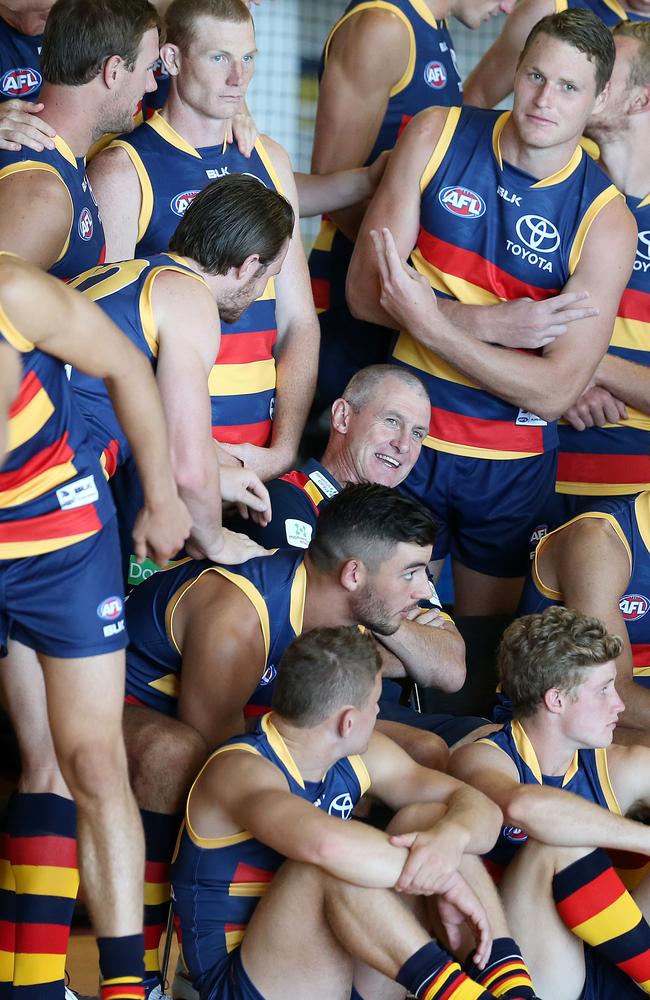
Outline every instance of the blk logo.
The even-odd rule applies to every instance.
[[[519,218],[516,224],[516,229],[518,237],[526,246],[535,251],[548,254],[556,250],[560,243],[560,235],[555,225],[543,217],[536,215],[527,215]]]
[[[638,594],[629,594],[623,596],[620,601],[620,609],[623,616],[626,621],[634,621],[644,617],[650,608],[650,603],[645,596]]]
[[[426,66],[424,70],[424,78],[427,85],[435,89],[441,89],[447,84],[447,72],[444,64],[438,61],[431,61]]]
[[[439,201],[446,210],[452,214],[465,218],[478,218],[485,213],[486,207],[482,198],[475,191],[459,186],[443,188],[439,194]]]

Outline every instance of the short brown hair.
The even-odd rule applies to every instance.
[[[421,396],[425,400],[429,403],[429,395],[422,381],[411,371],[399,365],[381,364],[374,364],[361,369],[354,374],[347,384],[341,395],[348,403],[355,413],[360,412],[372,398],[375,398],[386,378],[394,378]]]
[[[202,16],[212,17],[218,20],[234,23],[240,23],[253,22],[252,15],[243,0],[173,0],[165,14],[166,41],[175,45],[182,51],[186,51],[195,37],[195,21]]]
[[[614,37],[627,37],[635,39],[639,44],[639,48],[636,54],[632,59],[627,82],[629,86],[650,86],[650,21],[627,21],[619,22],[612,30]]]
[[[360,631],[355,625],[337,628],[319,628],[303,634],[290,645],[282,656],[274,686],[272,702],[273,710],[298,727],[305,728],[316,726],[339,709],[349,706],[360,707],[369,697],[382,664],[375,642],[368,633]]]
[[[590,667],[598,666],[616,658],[624,647],[621,638],[610,635],[601,620],[561,606],[552,606],[542,613],[526,615],[513,622],[505,631],[498,652],[497,662],[499,677],[504,691],[511,699],[514,717],[525,718],[533,714],[541,706],[546,691],[555,688],[571,693],[586,679]]]
[[[611,77],[615,59],[615,48],[611,32],[600,19],[590,9],[572,8],[544,17],[534,25],[527,38],[519,58],[520,62],[540,33],[564,42],[586,55],[589,61],[594,63],[596,82],[596,95],[601,92]]]
[[[57,0],[47,17],[41,55],[41,65],[44,79],[52,85],[81,86],[91,81],[98,75],[107,59],[116,54],[123,59],[129,72],[134,69],[143,35],[151,28],[161,29],[161,20],[155,8],[148,0]]]

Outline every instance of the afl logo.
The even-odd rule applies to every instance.
[[[15,68],[5,73],[0,80],[0,91],[10,98],[21,98],[29,96],[38,90],[42,84],[42,75],[37,71],[30,68]]]
[[[458,186],[443,188],[439,194],[439,201],[446,210],[452,214],[465,218],[478,218],[485,213],[486,207],[482,198],[476,193],[470,189]]]
[[[343,793],[333,799],[328,808],[328,815],[336,816],[345,820],[349,819],[352,813],[354,805],[351,797],[349,793]]]
[[[123,600],[118,596],[112,596],[102,601],[97,608],[97,615],[102,620],[111,622],[121,617],[123,613]]]
[[[509,826],[505,826],[502,830],[503,837],[513,843],[523,843],[527,841],[528,837],[527,833],[520,828]]]
[[[550,253],[556,250],[560,243],[560,235],[555,225],[543,217],[536,215],[527,215],[519,218],[516,224],[516,231],[519,238],[526,246],[535,251],[546,253]]]
[[[171,209],[177,216],[182,217],[193,200],[199,192],[198,190],[191,190],[180,193],[173,198],[170,204]]]
[[[620,609],[623,616],[626,621],[634,621],[644,617],[650,608],[650,602],[645,596],[638,594],[629,594],[622,597],[620,601]]]
[[[81,240],[88,241],[92,238],[94,229],[91,211],[85,206],[80,213],[78,224],[78,230]]]
[[[260,681],[261,685],[265,686],[271,683],[275,678],[277,674],[277,669],[273,664],[269,664],[265,670]]]
[[[441,62],[433,61],[427,64],[424,70],[424,79],[427,85],[435,89],[441,89],[446,85],[447,79],[447,72],[445,67]]]

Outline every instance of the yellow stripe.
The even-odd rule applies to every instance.
[[[241,364],[217,364],[212,367],[208,382],[210,396],[231,396],[246,395],[274,389],[276,385],[276,373],[275,360],[271,358],[266,360]]]
[[[555,13],[559,13],[564,10],[568,10],[568,0],[555,0]]]
[[[423,1000],[428,1000],[439,992],[444,983],[448,981],[451,976],[457,974],[459,966],[454,963],[447,968],[442,970],[433,980],[425,992]]]
[[[241,943],[244,937],[245,930],[237,930],[235,931],[226,931],[225,936],[227,953],[229,953],[236,949]]]
[[[28,540],[13,542],[0,543],[0,559],[11,559],[44,554],[70,546],[91,537],[97,533],[98,529],[77,535],[41,540]]]
[[[151,128],[162,138],[167,142],[176,148],[198,159],[203,159],[195,147],[186,140],[156,111],[153,115],[145,124]]]
[[[262,897],[268,890],[270,883],[262,882],[250,882],[230,886],[229,892],[229,896],[236,897]]]
[[[637,208],[641,208],[646,206],[650,204],[650,194],[649,194],[643,198],[639,203],[637,207]]]
[[[300,635],[303,628],[304,612],[307,578],[304,563],[301,563],[297,569],[291,586],[289,615],[292,628],[296,635]]]
[[[408,332],[401,332],[393,351],[393,357],[421,371],[453,383],[475,389],[479,388],[472,380],[464,376],[445,361],[415,340]]]
[[[146,972],[157,972],[159,968],[159,948],[153,948],[144,951],[145,969]]]
[[[312,248],[319,251],[330,252],[334,237],[337,231],[337,227],[330,220],[323,220],[320,229]]]
[[[4,168],[0,172],[0,180],[17,173],[28,171],[34,171],[39,170],[53,174],[62,184],[67,194],[70,201],[70,223],[66,239],[57,259],[54,263],[59,263],[63,258],[68,250],[74,219],[74,203],[70,192],[67,185],[58,170],[50,164],[27,160],[19,163],[11,164]]]
[[[10,418],[8,426],[8,450],[10,451],[17,448],[34,437],[44,426],[55,411],[55,407],[45,389],[41,388],[31,400],[14,416]]]
[[[323,495],[313,482],[312,480],[308,480],[304,487],[305,491],[315,504],[318,506],[323,499]]]
[[[541,578],[539,567],[540,557],[550,538],[557,536],[560,532],[577,522],[584,519],[599,519],[607,521],[616,533],[619,539],[624,546],[628,556],[630,571],[632,571],[632,556],[629,544],[618,522],[611,514],[597,511],[587,511],[573,518],[544,536],[539,542],[535,550],[532,572],[533,582],[537,590],[544,596],[552,600],[562,601],[564,596],[562,592],[553,589],[546,585]]]
[[[363,758],[358,755],[348,756],[348,760],[354,771],[360,786],[360,793],[362,797],[368,791],[371,786],[371,779]]]
[[[420,178],[420,192],[424,191],[437,171],[448,149],[456,129],[462,109],[459,107],[451,107],[448,112],[442,131],[430,158]]]
[[[496,971],[484,978],[482,985],[489,989],[492,984],[507,973],[517,971],[522,972],[522,960],[514,961],[499,967]],[[513,980],[509,980],[508,986],[517,985],[530,985],[530,976],[522,977],[519,981]]]
[[[138,176],[142,197],[138,223],[137,243],[141,241],[151,221],[153,210],[154,198],[152,184],[145,166],[138,152],[127,142],[123,140],[116,140],[107,148],[123,148],[129,157]]]
[[[263,637],[265,652],[265,662],[268,658],[270,645],[270,627],[268,609],[261,594],[251,581],[224,568],[216,566],[207,571],[215,571],[239,588],[249,600],[258,614]]]
[[[627,11],[623,7],[617,0],[602,0],[608,8],[614,12],[619,19],[625,21],[629,19]]]
[[[7,315],[0,303],[0,329],[5,339],[17,350],[22,353],[27,353],[34,349],[34,344],[25,338],[17,329]],[[0,256],[6,256],[3,252]]]
[[[16,953],[14,959],[13,985],[17,987],[37,986],[47,983],[55,982],[61,979],[65,969],[65,961],[63,956],[48,954]]]
[[[425,275],[433,288],[451,295],[464,304],[477,305],[488,305],[497,304],[505,300],[490,291],[466,279],[444,272],[428,262],[423,256],[417,247],[410,255],[414,266],[421,274]]]
[[[531,185],[532,188],[546,188],[561,183],[565,180],[575,171],[582,161],[583,153],[582,145],[578,145],[567,164],[562,168],[549,176],[538,181]]]
[[[0,950],[0,983],[11,983],[13,979],[14,963],[14,953]]]
[[[591,944],[600,944],[622,935],[636,927],[640,919],[639,911],[636,905],[625,892],[604,911],[573,927],[571,932]]]
[[[170,882],[160,883],[149,883],[145,882],[144,887],[144,905],[159,905],[170,901]]]
[[[510,117],[511,112],[505,110],[496,121],[493,129],[492,140],[492,147],[494,155],[501,169],[503,168],[503,162],[500,147],[500,137],[502,132]]]
[[[635,515],[638,528],[643,542],[647,550],[650,552],[650,492],[646,491],[639,496],[635,502]]]
[[[150,265],[149,261],[140,259],[104,265],[87,270],[68,282],[69,287],[79,290],[80,286],[89,279],[96,279],[92,285],[85,289],[81,290],[81,294],[92,301],[97,302],[104,298],[112,295],[135,283]]]
[[[77,868],[69,868],[49,866],[18,865],[13,867],[17,884],[21,884],[21,893],[27,895],[58,896],[75,899],[77,894],[79,881],[79,874]]]
[[[562,495],[599,497],[606,496],[628,496],[639,492],[648,488],[648,482],[611,484],[565,481],[556,481],[555,492]]]
[[[282,184],[269,154],[266,149],[261,139],[258,137],[255,144],[255,150],[258,154],[272,181],[278,193],[285,194]]]
[[[12,870],[11,863],[6,859],[0,859],[0,890],[15,892],[15,881]]]
[[[410,0],[410,3],[422,19],[432,27],[436,28],[440,24],[446,24],[446,18],[438,22],[425,2],[425,0]]]
[[[383,10],[393,14],[404,24],[409,35],[409,58],[405,71],[389,93],[391,98],[401,92],[411,81],[415,65],[416,53],[416,44],[414,30],[406,15],[398,8],[384,0],[369,0],[360,4],[339,19],[330,33],[325,44],[324,61],[326,65],[329,54],[329,49],[333,36],[345,21],[362,12],[372,10]]]
[[[178,675],[171,673],[148,682],[148,686],[174,699],[178,699],[180,691],[180,684]]]
[[[601,788],[606,801],[608,810],[617,815],[622,815],[622,811],[613,788],[610,777],[608,768],[607,753],[605,748],[596,748],[595,753],[595,758],[596,766]]]
[[[650,338],[650,321],[637,320],[616,316],[613,333],[609,346],[641,351],[648,353]]]
[[[78,473],[72,462],[67,462],[47,469],[20,486],[10,490],[0,491],[0,508],[5,508],[29,501],[44,494],[51,489],[73,478]]]
[[[272,721],[271,712],[263,717],[262,722],[262,728],[266,735],[270,746],[281,761],[287,770],[303,790],[305,786],[301,773],[286,744],[283,738],[274,725]]]
[[[504,451],[487,448],[481,448],[450,442],[427,435],[422,446],[446,453],[467,457],[496,460],[516,460],[536,456],[538,452]]]
[[[584,215],[576,233],[569,257],[569,273],[573,274],[579,262],[586,237],[593,222],[602,209],[615,198],[623,196],[614,185],[610,185],[595,198]]]

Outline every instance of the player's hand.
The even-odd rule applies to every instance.
[[[628,413],[625,403],[610,393],[606,388],[599,386],[590,386],[571,408],[567,410],[563,417],[575,430],[582,431],[593,426],[602,427],[608,424],[615,424],[628,418]]]
[[[437,628],[443,628],[450,624],[439,607],[421,608],[419,606],[410,610],[406,616],[406,620],[415,621],[419,624],[426,625]]]
[[[375,230],[370,231],[378,262],[380,286],[380,305],[394,319],[397,326],[403,326],[413,332],[438,311],[434,292],[426,278],[420,274],[400,257],[392,234],[388,228],[384,228],[379,232]]]
[[[288,458],[275,447],[265,448],[248,443],[236,444],[220,443],[220,447],[242,463],[244,467],[257,473],[260,479],[265,482],[280,475],[290,467],[291,457]]]
[[[138,563],[142,563],[148,557],[161,567],[182,548],[192,529],[192,519],[185,505],[178,496],[175,487],[169,499],[154,506],[145,502],[137,517],[133,530],[134,552]]]
[[[246,110],[237,114],[227,123],[226,130],[226,139],[227,143],[235,142],[241,154],[247,158],[250,157],[259,134],[256,124],[250,115]]]
[[[236,503],[240,514],[245,519],[249,518],[249,509],[256,514],[255,521],[262,526],[266,526],[270,522],[272,514],[269,494],[259,477],[254,471],[238,464],[234,466],[221,466],[220,473],[221,494],[224,500]]]
[[[565,292],[541,301],[535,301],[529,298],[522,298],[486,307],[485,315],[487,319],[484,329],[479,331],[480,339],[511,348],[535,350],[548,345],[567,332],[571,323],[598,315],[599,311],[596,307],[581,305],[590,295],[585,292]]]
[[[393,846],[407,848],[409,855],[395,887],[395,891],[416,895],[430,895],[444,893],[453,883],[453,878],[457,873],[463,857],[463,851],[457,837],[440,823],[430,830],[391,836],[390,841]]]
[[[490,956],[493,941],[492,933],[484,907],[462,876],[458,872],[450,888],[437,899],[438,912],[446,932],[450,948],[454,950],[459,948],[462,942],[461,927],[466,923],[478,945],[472,959],[480,969],[484,968]]]
[[[54,149],[53,137],[56,136],[56,130],[39,117],[39,113],[45,108],[43,103],[31,103],[15,99],[0,103],[0,149],[18,151],[24,146],[40,153],[44,148]]]

